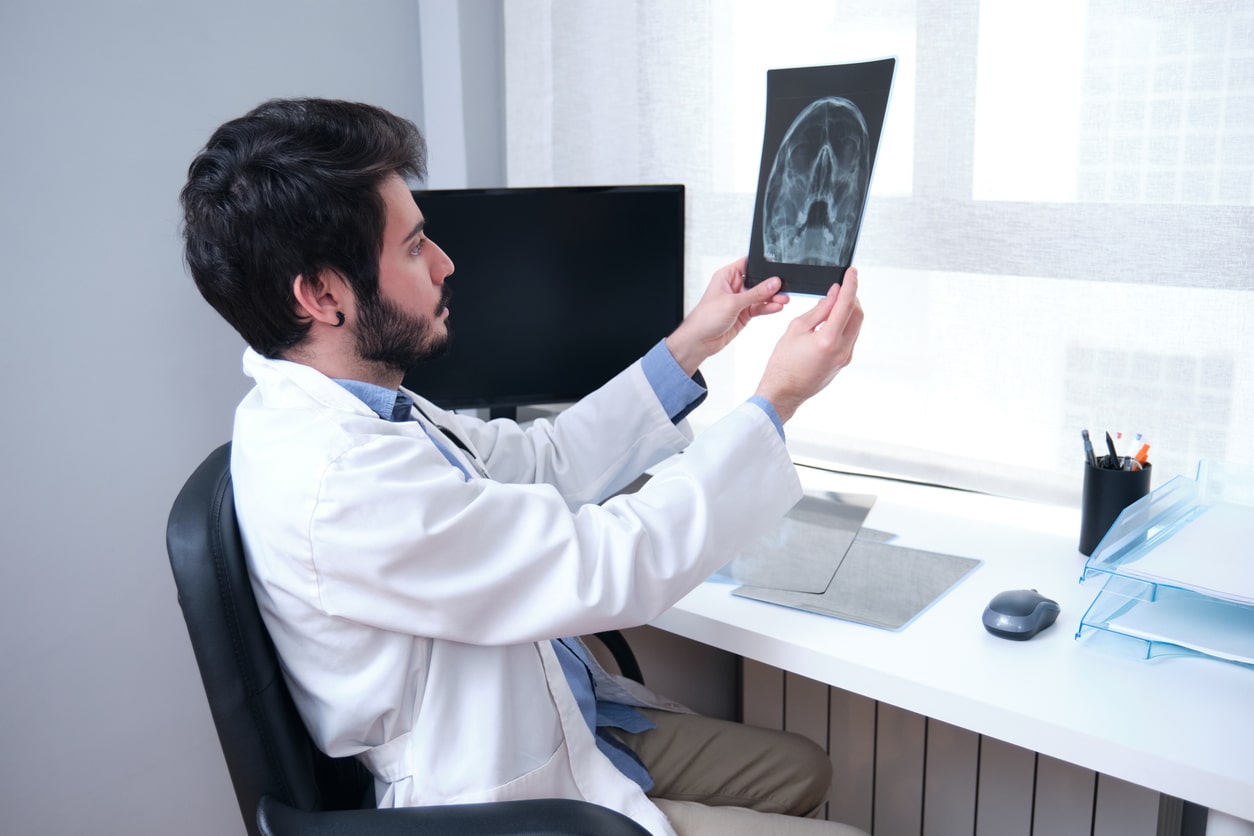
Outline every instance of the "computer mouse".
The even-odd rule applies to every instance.
[[[1027,640],[1054,624],[1060,612],[1058,603],[1042,595],[1034,589],[1016,589],[1002,592],[993,597],[983,613],[983,624],[988,631],[998,637],[1014,640]]]

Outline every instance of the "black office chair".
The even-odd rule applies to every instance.
[[[314,747],[286,687],[272,642],[263,625],[250,584],[235,515],[229,467],[230,443],[213,451],[189,478],[173,504],[167,528],[167,547],[180,602],[240,809],[250,836],[287,836],[291,834],[326,834],[330,836],[425,834],[593,836],[648,836],[639,824],[613,810],[582,801],[550,799],[374,810],[373,777],[353,758],[332,759]],[[629,655],[619,667],[635,667]]]

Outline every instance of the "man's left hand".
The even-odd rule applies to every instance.
[[[787,295],[778,293],[782,281],[777,277],[772,277],[749,289],[744,287],[747,259],[743,257],[715,272],[701,299],[676,330],[665,340],[668,348],[686,374],[693,375],[704,360],[725,348],[753,317],[779,312],[790,299]]]

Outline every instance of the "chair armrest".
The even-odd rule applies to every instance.
[[[295,809],[267,796],[262,798],[257,815],[259,829],[263,836],[428,836],[451,834],[462,836],[650,836],[641,825],[618,812],[587,802],[565,799],[543,799],[405,808],[308,812]]]

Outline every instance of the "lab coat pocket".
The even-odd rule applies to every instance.
[[[394,784],[413,774],[413,764],[408,749],[412,737],[411,733],[405,733],[381,745],[359,753],[357,757],[377,779],[385,783]]]

